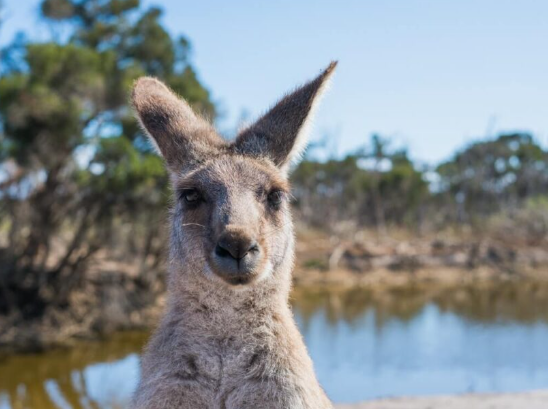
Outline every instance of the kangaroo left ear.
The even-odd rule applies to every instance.
[[[286,96],[282,99],[254,124],[241,132],[233,145],[236,152],[252,156],[267,157],[283,170],[287,171],[291,162],[299,158],[306,146],[312,118],[319,101],[327,86],[338,62],[334,61],[316,78]]]
[[[187,103],[176,95],[165,85],[157,79],[149,77],[143,77],[135,82],[132,94],[132,102],[141,126],[164,158],[168,169],[173,174],[180,174],[191,169],[208,157],[217,153],[227,145],[216,133],[212,126],[196,114]]]

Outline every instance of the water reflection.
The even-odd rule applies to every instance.
[[[338,402],[350,402],[379,397],[409,395],[446,394],[473,392],[509,392],[548,388],[548,298],[543,289],[527,285],[520,288],[505,285],[497,288],[446,290],[407,289],[388,293],[347,291],[343,292],[308,291],[297,297],[297,315],[321,382],[332,399]]]
[[[373,311],[377,323],[381,327],[386,320],[397,319],[405,322],[415,318],[427,304],[433,304],[442,311],[447,311],[480,323],[509,322],[529,323],[542,322],[548,323],[548,284],[535,282],[515,284],[517,283],[506,283],[476,285],[468,285],[456,288],[452,287],[443,288],[426,285],[409,286],[390,290],[342,289],[333,288],[303,289],[296,289],[293,294],[293,305],[306,322],[320,310],[325,312],[325,319],[333,325],[342,320],[350,324],[357,321],[368,311]]]
[[[125,407],[138,378],[138,354],[146,341],[147,333],[122,333],[101,342],[84,342],[73,348],[53,351],[43,354],[20,355],[5,357],[0,361],[0,409],[26,409],[62,409],[75,408],[92,409]]]
[[[481,391],[515,391],[548,387],[548,286],[530,283],[482,288],[475,287],[454,289],[427,288],[408,288],[391,291],[341,290],[334,289],[294,290],[293,301],[296,318],[303,332],[319,377],[331,398],[338,402],[355,401],[383,396]],[[72,408],[99,409],[126,407],[138,377],[138,354],[146,340],[146,333],[122,333],[101,342],[85,342],[75,348],[38,355],[18,355],[0,359],[0,409],[27,409]]]

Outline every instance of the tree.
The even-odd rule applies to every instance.
[[[456,218],[459,222],[472,221],[474,217],[479,218],[507,207],[516,207],[522,203],[528,198],[537,196],[546,193],[548,186],[548,152],[544,151],[531,135],[524,133],[500,135],[497,139],[474,143],[455,155],[453,159],[438,166],[437,171],[440,177],[441,193],[449,197],[449,203],[453,203],[456,214]]]
[[[389,155],[387,152],[388,145],[387,141],[374,133],[371,138],[371,145],[369,150],[363,150],[360,156],[364,159],[368,159],[372,160],[373,164],[371,168],[372,180],[372,195],[374,206],[375,219],[377,230],[380,235],[386,235],[386,226],[384,205],[380,190],[380,182],[383,163],[388,159]]]
[[[16,41],[2,53],[2,77],[0,81],[0,121],[3,137],[0,143],[0,168],[7,177],[1,179],[0,212],[8,218],[9,243],[1,252],[0,288],[10,297],[0,297],[0,312],[15,307],[66,303],[71,291],[81,283],[86,263],[98,250],[107,248],[114,241],[143,255],[143,264],[157,266],[160,255],[158,240],[159,234],[157,215],[166,202],[167,177],[159,158],[152,152],[126,103],[132,82],[140,75],[153,75],[161,78],[206,116],[213,118],[216,112],[207,90],[199,81],[189,59],[190,45],[186,37],[172,38],[161,24],[161,10],[157,8],[142,9],[138,0],[44,0],[41,4],[42,17],[53,26],[68,26],[70,32],[67,40],[42,42]],[[150,223],[133,224],[133,234],[121,235],[119,228],[127,216],[136,220],[137,216]]]
[[[331,159],[325,162],[309,160],[303,161],[297,168],[292,177],[297,210],[301,215],[300,220],[319,226],[333,226],[342,221],[350,221],[359,226],[374,226],[381,235],[386,233],[386,224],[401,225],[405,223],[409,225],[417,224],[419,210],[430,197],[430,193],[422,172],[416,169],[405,150],[388,150],[389,142],[378,136],[372,136],[372,144],[342,159]]]

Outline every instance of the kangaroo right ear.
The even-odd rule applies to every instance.
[[[311,122],[315,109],[329,82],[338,62],[334,61],[317,77],[283,98],[272,108],[256,122],[248,128],[242,131],[234,143],[235,150],[242,154],[269,158],[283,171],[287,172],[289,164],[299,158],[306,145]]]
[[[136,81],[132,94],[132,103],[136,111],[137,117],[143,128],[165,160],[169,170],[174,173],[180,173],[192,168],[201,162],[208,156],[217,152],[219,148],[226,144],[216,133],[209,123],[195,114],[187,102],[175,95],[170,89],[157,79],[149,77],[142,77]]]

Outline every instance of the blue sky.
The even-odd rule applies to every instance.
[[[376,132],[394,139],[396,145],[407,146],[415,159],[433,163],[445,159],[457,148],[472,140],[505,131],[522,130],[533,132],[542,143],[548,144],[548,1],[536,0],[401,0],[379,1],[215,1],[145,0],[145,4],[159,4],[165,11],[164,22],[173,34],[185,34],[193,44],[192,58],[202,80],[211,90],[223,113],[219,123],[220,129],[232,129],[244,113],[254,119],[285,92],[315,75],[333,59],[338,59],[340,63],[330,91],[319,110],[312,137],[317,140],[329,134],[331,152],[341,155],[365,143],[371,133]],[[48,33],[47,25],[39,22],[36,0],[5,0],[5,24],[0,35],[0,43],[4,44],[11,39],[16,31],[23,29],[38,39]]]

